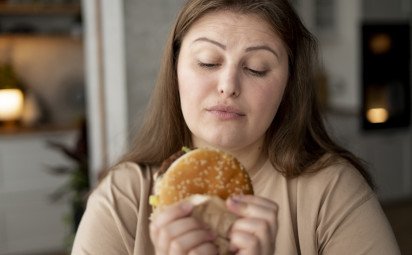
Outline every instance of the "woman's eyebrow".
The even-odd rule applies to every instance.
[[[214,40],[204,37],[199,37],[201,38],[198,38],[192,42],[192,44],[196,42],[202,41],[204,42],[208,42],[213,44],[225,50],[226,48],[226,46]]]
[[[275,57],[279,59],[279,56],[275,50],[274,51],[271,47],[264,45],[260,45],[262,46],[254,46],[246,48],[246,50],[244,51],[248,52],[258,50],[265,50],[270,52],[275,55]]]
[[[252,46],[245,49],[246,53],[247,52],[258,50],[266,50],[270,52],[275,55],[276,58],[279,58],[279,56],[275,50],[274,50],[270,47],[266,45],[262,45],[258,46]],[[192,44],[196,42],[208,42],[213,44],[225,50],[226,48],[226,46],[214,40],[210,39],[206,37],[199,37],[192,42]]]

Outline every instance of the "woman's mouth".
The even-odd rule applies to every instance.
[[[242,111],[236,108],[231,106],[221,105],[218,105],[207,108],[206,111],[221,120],[236,120],[246,116]]]

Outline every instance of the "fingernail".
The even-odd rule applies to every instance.
[[[241,197],[236,195],[237,196],[234,196],[230,197],[231,202],[235,204],[238,204],[242,202],[241,199]]]
[[[242,209],[246,207],[245,203],[240,200],[239,197],[233,196],[235,197],[231,197],[229,201],[230,206],[234,209]]]
[[[242,200],[242,196],[240,195],[235,195],[231,196],[231,199],[235,202],[241,202]]]

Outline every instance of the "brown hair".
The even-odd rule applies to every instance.
[[[360,160],[351,153],[334,143],[326,132],[316,99],[315,83],[314,76],[317,65],[317,43],[313,36],[304,26],[288,0],[189,0],[183,7],[169,36],[166,45],[159,75],[143,124],[129,152],[121,161],[133,161],[141,164],[158,165],[176,151],[180,150],[182,146],[192,146],[191,135],[190,131],[185,123],[181,110],[177,79],[177,60],[182,40],[194,22],[207,13],[215,11],[226,10],[248,14],[257,14],[272,26],[274,30],[281,38],[288,49],[289,65],[289,79],[284,96],[276,115],[266,133],[265,149],[272,164],[286,177],[295,177],[306,171],[316,171],[335,163],[337,159],[342,158],[348,161],[362,174],[369,184],[373,187],[371,179]]]

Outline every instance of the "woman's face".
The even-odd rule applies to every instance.
[[[193,145],[197,147],[208,146],[232,151],[246,149],[252,146],[261,146],[266,132],[276,113],[284,92],[288,79],[288,58],[286,49],[281,40],[273,31],[268,24],[256,15],[248,14],[243,14],[227,11],[220,11],[205,15],[193,24],[183,39],[179,56],[177,68],[179,90],[182,110],[185,121],[192,134]]]

